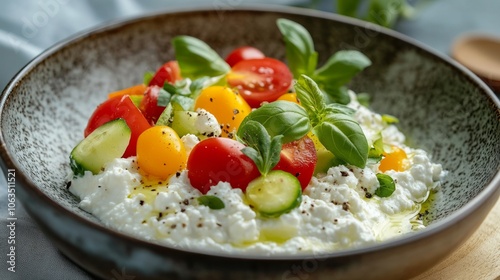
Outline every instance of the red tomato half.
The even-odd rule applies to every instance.
[[[280,170],[288,172],[296,176],[300,183],[303,190],[307,187],[313,175],[317,160],[317,155],[314,143],[309,137],[304,137],[304,138],[284,144],[280,156],[280,160],[274,168],[276,170]]]
[[[107,100],[96,108],[89,120],[87,126],[84,131],[84,136],[87,136],[98,127],[107,122],[115,119],[122,118],[126,121],[132,132],[129,144],[123,156],[124,158],[136,155],[136,147],[137,139],[143,131],[150,127],[149,123],[138,108],[133,103],[128,95],[118,96]]]
[[[263,58],[259,59],[253,59],[241,61],[235,65],[227,76],[227,81],[230,86],[237,88],[239,92],[251,107],[256,108],[260,106],[262,102],[272,102],[288,91],[292,83],[293,75],[285,64],[278,60],[270,58]]]
[[[150,86],[146,91],[143,98],[140,103],[139,108],[142,112],[144,116],[150,124],[154,125],[165,108],[164,106],[157,106],[158,100],[158,96],[162,87],[156,86]]]
[[[163,87],[164,83],[166,82],[173,83],[181,79],[180,69],[177,61],[173,60],[175,61],[170,61],[161,66],[156,72],[149,84],[149,86],[156,86]]]
[[[252,47],[248,46],[244,46],[235,49],[226,57],[225,61],[232,67],[242,60],[257,59],[264,58],[265,56],[259,49]]]
[[[190,153],[187,163],[188,177],[192,186],[196,188],[205,194],[210,190],[211,186],[217,185],[220,182],[229,182],[233,188],[239,188],[245,191],[250,181],[260,176],[258,169],[254,162],[240,151],[246,146],[237,141],[227,138],[207,138],[194,146]]]

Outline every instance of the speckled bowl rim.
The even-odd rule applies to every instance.
[[[479,208],[481,204],[493,196],[500,197],[500,169],[495,176],[481,192],[464,206],[442,219],[431,224],[423,230],[396,238],[378,243],[357,248],[330,252],[289,256],[274,256],[244,255],[217,252],[206,250],[191,250],[161,245],[136,238],[104,226],[104,225],[87,219],[67,209],[43,193],[32,180],[20,172],[16,172],[16,181],[22,184],[29,191],[40,198],[54,209],[92,228],[101,232],[141,246],[157,249],[176,250],[184,252],[237,259],[256,260],[262,259],[269,260],[303,260],[320,256],[324,258],[340,258],[359,255],[400,246],[432,236],[462,220]],[[423,51],[455,69],[479,88],[482,94],[486,95],[497,108],[498,115],[500,115],[500,101],[489,87],[482,80],[469,70],[451,58],[439,53],[431,48],[403,34],[374,24],[332,13],[297,7],[270,5],[242,5],[234,8],[230,7],[219,10],[230,13],[234,11],[251,12],[266,12],[305,16],[313,18],[320,18],[368,29],[394,38]],[[0,116],[3,112],[6,103],[11,93],[35,67],[58,52],[94,35],[115,30],[147,20],[171,14],[214,12],[214,7],[208,6],[201,6],[196,8],[180,8],[148,13],[133,17],[106,22],[95,27],[77,33],[47,49],[33,59],[12,78],[3,91],[0,97]],[[9,167],[21,171],[20,166],[8,150],[2,130],[0,133],[0,154],[2,159],[0,163],[5,175]]]

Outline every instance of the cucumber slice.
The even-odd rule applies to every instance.
[[[196,129],[195,124],[196,120],[198,116],[198,113],[190,111],[174,111],[173,114],[172,119],[171,128],[175,130],[179,136],[180,137],[181,137],[187,134],[195,134],[196,136],[200,132]]]
[[[125,120],[121,119],[118,119],[107,122],[96,129],[79,143],[72,151],[70,155],[70,165],[75,175],[83,175],[86,170],[90,171],[94,174],[99,173],[104,165],[116,158],[122,157],[129,143],[131,136],[131,131]]]
[[[246,190],[245,194],[250,206],[264,216],[269,217],[275,217],[288,212],[298,206],[299,206],[302,200],[302,191],[300,182],[295,176],[287,172],[279,170],[273,170],[265,176],[262,176],[250,182]]]
[[[196,112],[189,111],[185,111],[178,103],[172,102],[168,104],[168,105],[162,113],[155,125],[160,125],[169,126],[176,131],[180,138],[181,137],[187,134],[193,134],[197,135],[199,133],[195,126],[195,123],[198,116]]]
[[[173,109],[172,105],[170,102],[163,111],[159,117],[155,125],[158,126],[170,126],[172,121]]]

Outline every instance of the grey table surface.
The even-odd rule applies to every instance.
[[[4,1],[0,10],[0,88],[4,88],[8,82],[26,63],[52,45],[74,34],[112,20],[120,19],[172,8],[187,7],[197,5],[214,6],[218,3],[237,5],[251,3],[271,3],[275,5],[283,5],[292,4],[309,5],[308,1],[302,0],[257,1],[201,0],[195,1],[167,0],[109,0],[105,1],[91,0],[20,0],[16,1]],[[394,29],[415,39],[443,54],[448,56],[451,45],[455,38],[465,33],[476,32],[500,37],[500,0],[479,0],[475,1],[463,0],[426,0],[426,5],[411,19],[399,22]],[[9,252],[7,221],[7,185],[4,176],[0,177],[0,279],[92,279],[92,276],[74,264],[62,255],[41,232],[39,228],[23,209],[21,203],[16,206],[16,272],[8,271],[7,256]],[[334,13],[334,1],[315,1],[315,8]],[[116,279],[120,279],[123,275],[116,275]]]

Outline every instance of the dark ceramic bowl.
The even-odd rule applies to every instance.
[[[17,169],[17,193],[30,214],[61,251],[76,263],[99,277],[110,278],[123,271],[137,279],[308,279],[405,278],[422,273],[449,254],[476,230],[500,195],[500,132],[499,101],[481,81],[456,63],[396,33],[366,23],[315,11],[290,8],[274,9],[236,9],[224,10],[212,9],[159,14],[109,25],[89,32],[51,48],[26,66],[9,84],[1,97],[1,153],[4,172],[9,168]],[[187,34],[203,39],[223,56],[239,45],[254,45],[273,57],[284,59],[284,45],[275,23],[281,16],[302,23],[312,33],[321,62],[339,49],[359,49],[373,61],[372,65],[351,83],[354,91],[371,93],[373,108],[377,111],[397,116],[401,121],[399,127],[407,135],[411,145],[427,150],[449,173],[443,183],[442,196],[426,216],[430,226],[420,232],[371,246],[321,255],[276,257],[234,257],[230,255],[170,248],[135,239],[104,227],[97,219],[78,208],[78,200],[66,190],[66,175],[69,169],[68,155],[73,146],[80,140],[87,118],[106,93],[141,82],[143,73],[154,69],[173,56],[169,42],[174,35]]]

